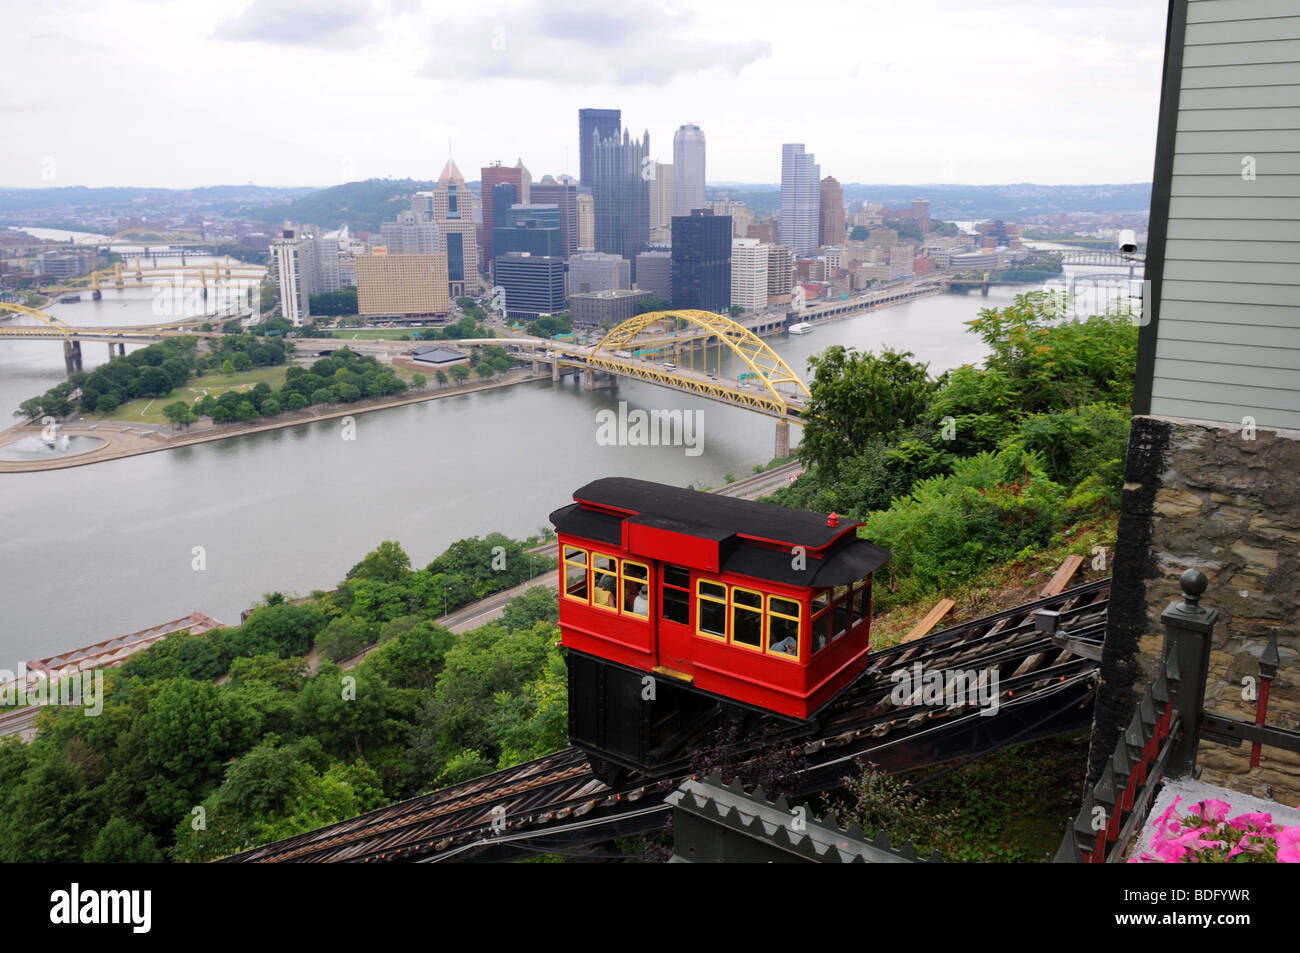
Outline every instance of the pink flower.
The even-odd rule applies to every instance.
[[[1232,828],[1239,831],[1248,832],[1253,828],[1258,833],[1262,835],[1271,835],[1279,829],[1273,822],[1271,814],[1263,813],[1244,813],[1232,819],[1229,823]]]
[[[1288,828],[1282,828],[1275,838],[1278,845],[1277,862],[1282,863],[1300,863],[1300,825]]]
[[[1201,817],[1216,822],[1224,822],[1231,807],[1228,803],[1219,799],[1207,799],[1192,809],[1192,814],[1199,813]]]
[[[1155,822],[1154,827],[1158,833],[1163,833],[1167,830],[1172,833],[1177,831],[1181,818],[1176,812],[1175,809],[1181,800],[1181,796],[1176,796],[1173,802],[1159,818]]]

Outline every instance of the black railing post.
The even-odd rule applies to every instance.
[[[1208,585],[1207,577],[1198,569],[1188,569],[1181,574],[1180,583],[1184,596],[1183,601],[1171,603],[1161,615],[1165,636],[1162,661],[1167,666],[1171,658],[1176,665],[1179,683],[1174,694],[1174,707],[1179,717],[1180,736],[1172,753],[1165,773],[1172,778],[1182,777],[1191,773],[1196,757],[1207,681],[1212,634],[1219,615],[1218,610],[1199,606],[1200,597]]]

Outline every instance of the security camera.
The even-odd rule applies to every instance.
[[[1134,230],[1125,229],[1119,231],[1117,238],[1117,246],[1120,253],[1125,254],[1134,254],[1137,250],[1137,242]]]

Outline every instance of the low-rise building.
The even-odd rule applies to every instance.
[[[569,309],[574,324],[587,326],[616,325],[633,317],[636,312],[636,304],[639,299],[650,297],[651,293],[645,290],[614,289],[603,291],[572,294],[569,298]]]

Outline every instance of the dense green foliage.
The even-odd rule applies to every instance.
[[[336,291],[310,295],[309,300],[310,313],[314,316],[331,316],[354,315],[358,313],[356,287],[346,287]]]
[[[666,311],[671,309],[671,301],[664,298],[651,295],[639,298],[634,303],[634,315],[638,315],[644,313],[654,311]]]
[[[446,593],[452,606],[529,578],[529,561],[521,543],[494,534],[458,542],[424,569],[414,570],[400,546],[388,541],[357,563],[334,594],[318,593],[314,604],[293,605],[274,593],[238,628],[169,636],[105,675],[102,715],[88,718],[74,708],[47,708],[38,715],[38,735],[29,745],[11,737],[0,742],[0,861],[202,861],[337,821],[438,784],[498,769],[564,746],[567,730],[565,671],[556,643],[554,592],[535,589],[508,605],[502,621],[457,636],[436,623]],[[365,659],[344,670],[332,661],[376,642]],[[325,658],[311,674],[306,656],[313,648]],[[534,557],[537,572],[555,563]]]
[[[234,370],[283,364],[286,358],[285,343],[274,338],[261,339],[250,335],[228,335],[218,339],[209,339],[207,351],[199,352],[195,337],[171,338],[113,359],[83,376],[76,376],[52,388],[43,395],[23,402],[18,413],[30,417],[48,414],[63,416],[73,411],[109,413],[126,401],[139,397],[168,397],[193,376],[221,370],[228,361]],[[73,402],[71,395],[74,386],[80,386],[80,399]]]
[[[878,605],[908,602],[972,578],[991,565],[1012,560],[1046,545],[1067,525],[1117,508],[1129,425],[1137,333],[1129,316],[1115,315],[1063,320],[1060,300],[1037,291],[1000,310],[986,309],[970,325],[992,352],[981,367],[962,366],[931,381],[907,353],[862,354],[835,347],[813,361],[812,408],[799,455],[808,469],[793,486],[779,490],[773,499],[784,504],[844,514],[867,521],[865,535],[894,554],[880,575],[886,585],[878,593]]]
[[[411,197],[414,192],[433,188],[433,182],[405,179],[368,179],[363,181],[355,181],[311,192],[288,203],[271,204],[253,211],[254,216],[263,221],[277,223],[287,220],[314,223],[328,230],[347,224],[352,230],[378,232],[382,222],[394,220],[399,212],[410,208]]]
[[[566,314],[541,317],[529,323],[526,327],[527,333],[536,337],[552,338],[556,335],[571,333],[573,329],[571,317]]]
[[[230,390],[217,397],[205,395],[194,402],[194,415],[210,417],[216,424],[238,420],[249,421],[276,415],[287,410],[300,410],[310,405],[326,403],[352,403],[364,397],[381,397],[404,393],[409,385],[388,366],[369,356],[361,356],[345,347],[317,361],[308,369],[297,365],[287,368],[284,384],[276,391],[263,381],[246,392]]]

